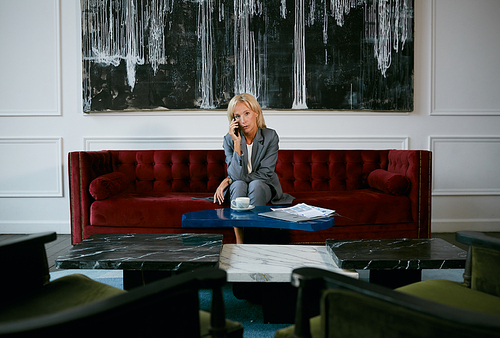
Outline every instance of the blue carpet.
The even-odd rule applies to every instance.
[[[244,338],[269,338],[274,337],[274,332],[291,324],[264,324],[261,306],[244,300],[237,299],[232,292],[232,286],[229,284],[223,287],[223,292],[226,310],[226,318],[240,322],[244,327]],[[64,270],[51,273],[51,280],[57,279],[66,275],[77,273],[83,274],[99,282],[123,289],[122,271],[118,270]],[[422,280],[435,279],[445,279],[459,282],[463,281],[463,269],[444,269],[442,270],[423,270],[422,275]],[[203,289],[200,293],[200,309],[209,311],[210,307],[211,292]],[[368,276],[369,272],[365,270],[358,271],[360,279],[368,281]]]

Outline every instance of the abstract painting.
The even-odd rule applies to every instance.
[[[224,109],[233,95],[244,92],[253,94],[264,109],[375,111],[399,111],[408,112],[413,110],[414,34],[414,0],[81,0],[82,20],[83,86],[83,112],[130,111],[186,109]]]

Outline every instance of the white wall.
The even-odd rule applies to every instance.
[[[433,151],[433,182],[432,231],[449,232],[465,229],[500,232],[500,109],[498,104],[500,93],[500,45],[497,40],[500,30],[500,0],[415,0],[415,111],[409,114],[290,111],[265,111],[267,125],[278,130],[281,138],[281,148],[375,148],[428,149]],[[105,114],[84,115],[82,111],[80,23],[79,0],[0,0],[0,184],[0,233],[25,233],[54,230],[60,233],[70,233],[67,152],[77,150],[145,148],[221,148],[222,135],[228,130],[224,111],[175,111],[163,113]]]

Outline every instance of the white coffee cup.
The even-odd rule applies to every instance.
[[[250,199],[247,197],[237,197],[237,198],[231,201],[231,206],[234,208],[242,209],[246,209],[249,207],[250,203]]]

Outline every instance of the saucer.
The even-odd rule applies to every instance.
[[[232,207],[231,205],[231,209],[237,211],[248,211],[254,209],[255,207],[254,205],[250,205],[246,208],[242,208]]]

